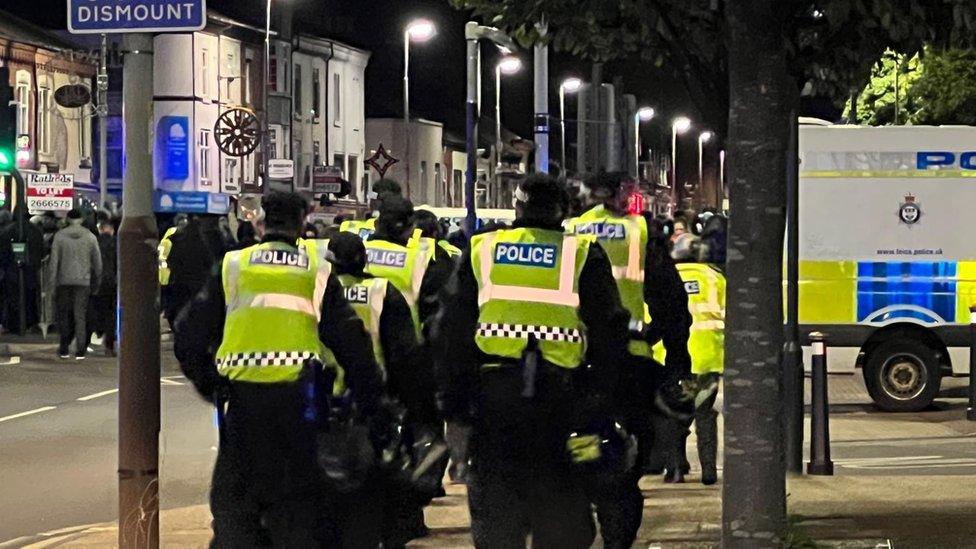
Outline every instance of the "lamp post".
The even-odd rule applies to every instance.
[[[583,83],[581,79],[575,77],[571,77],[563,81],[558,88],[560,116],[560,131],[561,135],[560,144],[560,160],[562,173],[565,179],[567,174],[566,157],[566,133],[565,110],[565,93],[576,93],[581,87]]]
[[[708,142],[712,138],[713,134],[712,132],[707,130],[700,133],[698,137],[698,182],[700,191],[704,197],[703,172],[703,152],[704,144]]]
[[[403,37],[404,43],[403,103],[403,118],[405,142],[404,156],[405,181],[407,197],[410,197],[410,180],[411,132],[409,102],[409,48],[411,42],[425,42],[436,34],[436,27],[432,22],[426,19],[414,19],[405,28]]]
[[[678,201],[677,188],[678,184],[677,179],[677,137],[679,133],[683,133],[691,128],[691,120],[683,115],[674,119],[672,123],[672,171],[671,200],[673,210],[678,208],[677,199]]]
[[[495,71],[495,121],[496,125],[495,129],[496,143],[496,185],[497,183],[497,171],[501,164],[501,158],[503,147],[501,115],[501,78],[503,74],[508,75],[513,74],[521,70],[522,62],[518,57],[507,55],[496,64]]]
[[[465,24],[466,56],[466,152],[465,197],[466,216],[464,230],[469,239],[474,232],[476,223],[475,200],[475,184],[477,161],[477,123],[479,95],[479,74],[480,54],[478,44],[479,40],[486,39],[490,40],[506,53],[510,53],[516,49],[514,41],[504,33],[496,28],[481,25],[472,21]]]
[[[641,152],[640,123],[649,121],[654,118],[656,113],[653,108],[645,106],[638,109],[634,116],[635,138],[635,176],[639,182],[640,178],[640,158]]]
[[[261,134],[262,174],[263,190],[266,194],[270,189],[269,174],[268,174],[270,150],[270,138],[268,102],[270,91],[270,47],[271,25],[271,14],[272,0],[267,0],[266,5],[266,22],[264,48],[263,79],[262,92],[262,130]]]

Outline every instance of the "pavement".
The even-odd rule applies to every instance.
[[[888,414],[877,411],[870,403],[859,376],[830,375],[832,455],[835,465],[835,477],[796,476],[788,479],[788,504],[793,534],[798,541],[809,538],[826,547],[976,547],[976,422],[965,421],[965,380],[945,380],[944,396],[929,410],[913,414]],[[0,549],[19,547],[115,547],[117,537],[116,516],[116,360],[94,357],[81,363],[57,361],[50,344],[33,343],[12,349],[20,359],[15,365],[0,360],[0,525]],[[211,411],[180,375],[164,342],[161,450],[161,546],[166,547],[206,547],[211,535],[207,496],[216,440]],[[719,543],[721,515],[721,484],[707,488],[698,483],[693,436],[688,445],[694,468],[685,485],[667,485],[656,477],[644,477],[645,519],[635,547],[715,547]],[[446,495],[426,509],[431,536],[411,543],[410,547],[471,547],[464,485],[448,485]]]

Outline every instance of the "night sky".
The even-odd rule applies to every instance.
[[[402,33],[405,23],[415,17],[422,16],[435,21],[439,34],[429,42],[411,46],[411,114],[445,123],[445,129],[460,137],[464,136],[465,56],[463,26],[470,16],[452,8],[446,0],[273,0],[276,10],[287,1],[294,9],[296,31],[333,38],[373,52],[367,69],[366,110],[367,117],[402,117]],[[613,63],[604,67],[604,80],[608,82],[618,75],[624,79],[624,92],[635,94],[639,105],[652,105],[660,114],[652,123],[643,125],[643,139],[648,146],[668,143],[668,121],[679,113],[695,118],[697,114],[682,85],[668,70],[630,63]],[[531,138],[532,90],[531,52],[521,52],[523,71],[504,77],[502,108],[504,125],[524,137]],[[4,0],[2,8],[46,27],[64,29],[66,14],[65,0]],[[590,63],[551,51],[550,56],[550,112],[558,116],[557,83],[569,76],[578,76],[586,80],[590,72]],[[210,8],[258,26],[263,26],[264,0],[208,0]],[[483,49],[482,109],[493,112],[493,83],[494,49],[485,45]],[[575,114],[575,100],[569,99],[566,113]],[[694,146],[693,139],[687,139],[690,152]]]

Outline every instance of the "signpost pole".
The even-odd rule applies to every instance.
[[[107,36],[102,33],[101,38],[100,69],[97,79],[98,104],[97,109],[97,114],[99,118],[99,170],[100,206],[105,207],[107,203],[108,186],[107,177],[107,118],[108,114],[107,95],[108,86],[107,63]]]
[[[153,38],[148,34],[126,34],[123,39],[125,54],[123,69],[123,95],[126,157],[123,191],[123,217],[119,232],[120,331],[119,376],[119,453],[118,457],[119,521],[118,547],[123,548],[157,548],[159,543],[158,498],[158,446],[160,426],[160,348],[159,315],[156,299],[159,290],[156,245],[158,235],[152,208],[152,159],[149,152],[149,129],[152,112],[151,98],[153,87],[152,54]]]

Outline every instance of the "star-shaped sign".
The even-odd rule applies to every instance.
[[[375,169],[381,178],[385,177],[385,174],[391,166],[400,161],[388,153],[382,143],[380,143],[377,150],[370,157],[365,160],[365,164]]]

